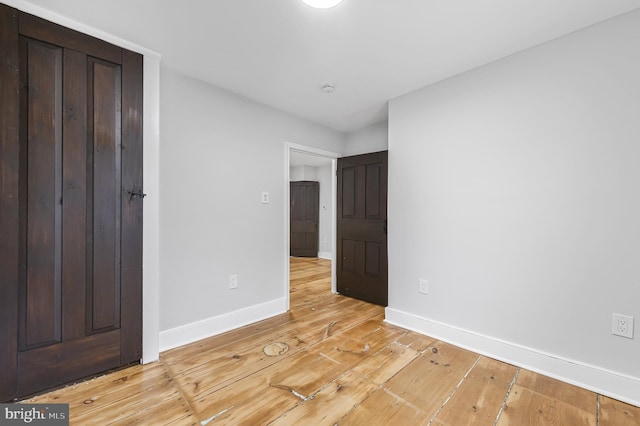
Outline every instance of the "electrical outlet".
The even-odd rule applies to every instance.
[[[428,294],[428,280],[422,279],[420,279],[419,282],[419,293],[424,294]]]
[[[633,334],[634,318],[630,316],[614,313],[612,319],[612,334],[628,338],[633,339]]]
[[[270,202],[269,193],[268,191],[262,191],[262,196],[261,200],[262,204],[267,204]]]
[[[238,276],[236,275],[230,275],[229,278],[229,288],[232,289],[237,289],[238,285]]]

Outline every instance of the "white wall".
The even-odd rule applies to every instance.
[[[303,180],[312,181],[317,181],[317,169],[313,166],[303,165],[301,166],[290,167],[290,181],[305,181]]]
[[[388,318],[396,322],[523,364],[639,404],[640,386],[640,11],[636,11],[390,101],[389,127],[389,234],[390,278]],[[636,317],[636,338],[631,340],[611,335],[613,311]],[[429,279],[429,295],[418,295],[418,278]]]
[[[356,155],[386,150],[388,149],[388,121],[377,123],[346,135],[344,147],[342,151],[345,156]]]
[[[332,167],[330,163],[328,165],[316,167],[317,173],[317,180],[319,181],[320,203],[319,226],[319,257],[333,259],[333,241],[334,237],[332,231],[331,223],[334,201],[332,195]]]
[[[163,67],[161,74],[161,118],[160,181],[162,188],[160,227],[161,253],[160,314],[161,350],[178,345],[205,335],[271,315],[285,306],[284,281],[284,222],[285,142],[291,142],[337,152],[341,152],[343,140],[342,134],[251,101]],[[229,290],[230,274],[238,274],[238,290]],[[261,204],[262,190],[270,191],[270,204]]]

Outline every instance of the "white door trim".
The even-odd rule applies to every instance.
[[[334,237],[332,246],[333,258],[332,264],[331,291],[337,293],[336,284],[335,254],[336,252],[336,221],[337,211],[336,207],[337,179],[336,173],[337,167],[337,159],[341,157],[341,154],[289,142],[285,142],[285,153],[284,206],[284,226],[285,230],[284,241],[284,288],[286,303],[286,310],[290,310],[290,277],[289,273],[290,263],[290,183],[290,152],[296,152],[328,158],[332,160],[332,200],[333,198],[331,217],[331,232]]]

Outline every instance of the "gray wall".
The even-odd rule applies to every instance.
[[[364,128],[346,135],[343,153],[346,156],[362,154],[386,150],[388,149],[388,122],[384,121]]]
[[[334,238],[331,227],[331,223],[334,201],[332,195],[332,166],[328,165],[316,167],[317,173],[317,177],[320,187],[319,244],[319,256],[321,257],[333,259],[333,242]]]
[[[290,181],[302,181],[306,180],[311,181],[317,181],[317,168],[313,166],[304,165],[302,166],[296,166],[290,168]]]
[[[285,143],[290,142],[337,152],[341,152],[344,136],[340,133],[256,103],[224,90],[217,88],[164,67],[161,71],[161,114],[160,183],[162,187],[160,226],[161,265],[160,276],[160,331],[193,323],[285,297],[284,271],[285,257],[284,199],[285,177]],[[232,274],[238,274],[238,289],[230,291],[228,277]],[[270,204],[261,204],[261,193],[264,189],[270,192]]]
[[[456,330],[464,330],[541,354],[559,357],[627,377],[637,386],[640,375],[640,338],[632,340],[611,336],[612,312],[635,316],[637,329],[640,310],[640,14],[638,10],[390,101],[389,127],[389,308]],[[418,279],[429,279],[429,295],[418,294]]]

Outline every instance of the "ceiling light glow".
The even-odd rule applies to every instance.
[[[304,3],[312,7],[320,9],[326,9],[331,8],[336,6],[344,0],[303,0]]]

